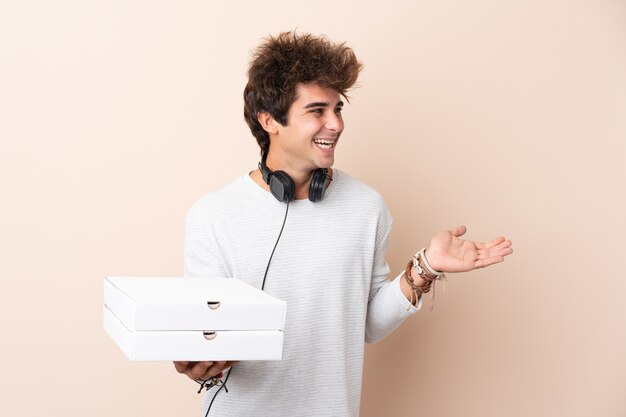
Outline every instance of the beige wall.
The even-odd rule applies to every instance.
[[[590,416],[617,417],[626,415],[626,309],[624,297],[626,117],[626,3],[617,0],[342,2],[259,2],[67,1],[5,1],[0,6],[0,246],[2,357],[0,415],[103,416],[196,416],[199,406],[194,384],[175,373],[171,364],[129,362],[103,332],[101,322],[102,280],[105,275],[181,275],[183,218],[193,200],[255,167],[258,151],[242,119],[242,96],[248,52],[264,35],[296,27],[349,42],[366,66],[345,116],[347,128],[338,152],[337,166],[373,185],[384,195],[396,221],[388,259],[395,271],[438,230],[465,222],[473,239],[488,239],[503,232],[514,241],[516,253],[502,265],[450,278],[445,292],[438,291],[434,313],[425,309],[384,341],[367,348],[361,416],[513,417]]]

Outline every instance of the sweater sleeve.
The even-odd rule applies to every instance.
[[[184,257],[184,276],[193,278],[216,277],[225,277],[229,276],[226,269],[220,259],[219,248],[213,234],[207,230],[203,218],[207,212],[202,209],[202,202],[197,202],[191,208],[188,213],[185,220]]]
[[[365,333],[365,343],[373,343],[385,337],[401,324],[405,319],[419,310],[421,306],[421,296],[416,307],[412,305],[401,291],[400,285],[401,273],[392,281],[385,279],[391,270],[384,258],[385,253],[389,243],[391,227],[391,218],[387,213],[388,221],[383,222],[382,229],[377,235],[368,306]]]

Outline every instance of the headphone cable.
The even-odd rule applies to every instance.
[[[270,264],[279,241],[282,235],[285,226],[288,213],[289,209],[290,202],[288,200],[284,218],[279,234],[272,251],[266,267],[262,283],[261,290],[264,290],[266,279],[268,272]],[[228,371],[226,377],[224,381],[219,388],[215,393],[208,407],[206,412],[205,417],[208,417],[211,407],[218,393],[224,388],[228,393],[228,389],[226,388],[226,384],[231,373],[233,368],[231,367]]]
[[[290,202],[288,201],[287,200],[287,205],[283,222],[280,232],[276,241],[273,249],[267,264],[262,283],[261,289],[263,292],[265,285],[266,279],[271,261],[283,231],[286,221],[289,209]]]

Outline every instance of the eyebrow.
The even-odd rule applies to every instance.
[[[305,110],[306,109],[318,107],[327,107],[331,104],[327,102],[313,102],[304,106]],[[337,105],[334,107],[343,107],[344,103],[342,101],[338,101]]]

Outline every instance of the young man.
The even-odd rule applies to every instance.
[[[287,302],[287,317],[284,332],[283,361],[231,362],[175,362],[176,369],[197,381],[219,376],[230,367],[227,383],[228,393],[220,392],[211,407],[211,416],[357,416],[359,412],[364,343],[380,340],[420,308],[422,292],[427,292],[442,272],[461,272],[483,267],[502,261],[512,251],[510,242],[501,237],[485,244],[459,239],[466,232],[463,226],[436,234],[427,248],[408,262],[406,270],[390,282],[386,278],[390,271],[384,257],[391,230],[391,217],[381,197],[376,191],[339,170],[331,168],[344,126],[341,111],[346,93],[356,82],[361,66],[351,49],[321,37],[291,32],[268,38],[256,51],[248,72],[249,80],[244,92],[244,116],[261,149],[261,166],[220,190],[203,197],[194,204],[186,218],[185,275],[191,277],[225,276],[241,279]],[[213,388],[203,399],[203,408],[207,410],[217,388]],[[280,237],[266,276],[265,272],[280,231]]]

